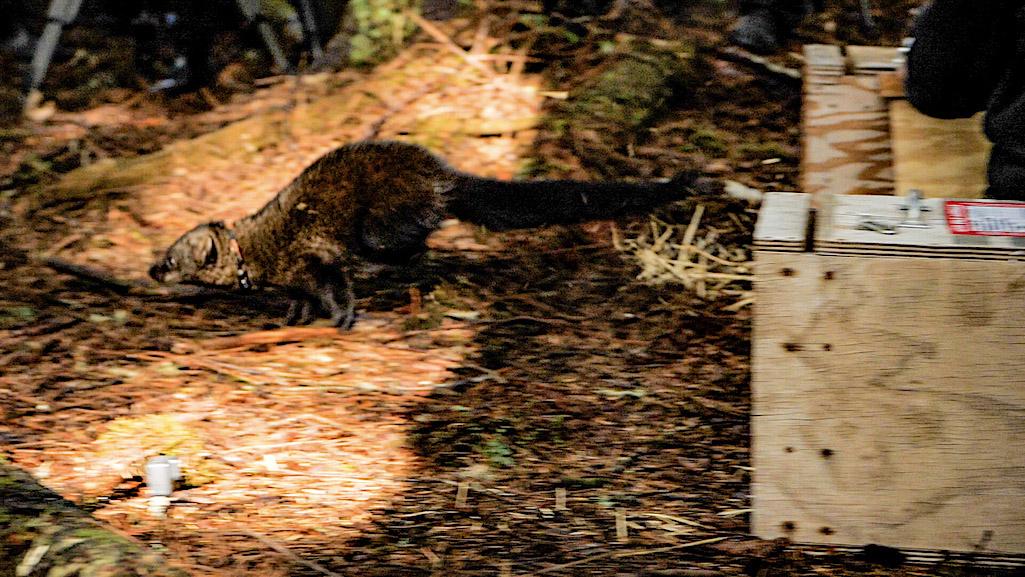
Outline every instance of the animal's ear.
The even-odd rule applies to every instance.
[[[190,260],[195,267],[206,266],[210,259],[212,253],[216,259],[216,240],[213,232],[205,228],[200,228],[192,232],[188,244],[189,253]]]
[[[212,235],[208,237],[206,245],[206,254],[203,260],[203,267],[209,267],[215,265],[218,261],[218,249],[215,237]]]

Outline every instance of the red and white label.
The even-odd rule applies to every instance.
[[[951,232],[957,235],[1002,236],[1025,237],[1025,203],[996,202],[945,201],[945,213],[947,224]]]

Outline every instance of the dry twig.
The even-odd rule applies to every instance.
[[[472,67],[487,76],[494,76],[495,72],[482,64],[458,45],[436,26],[419,15],[411,11],[406,11],[405,15],[412,20],[427,33],[441,43],[448,50],[463,60]]]

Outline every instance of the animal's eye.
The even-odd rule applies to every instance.
[[[177,263],[175,258],[173,257],[168,257],[166,260],[166,264],[168,268],[176,268]]]

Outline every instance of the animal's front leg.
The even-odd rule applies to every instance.
[[[293,260],[291,268],[284,274],[280,282],[296,300],[305,300],[306,304],[297,304],[290,308],[289,318],[294,316],[296,320],[309,316],[307,312],[315,312],[318,307],[329,316],[332,324],[343,330],[349,329],[352,325],[355,317],[355,301],[352,282],[346,267],[349,263],[329,252],[311,250],[299,258]]]
[[[353,324],[355,316],[355,298],[352,286],[352,281],[348,272],[335,270],[319,279],[318,294],[322,307],[329,313],[332,324],[343,330],[349,329]]]
[[[289,306],[285,321],[286,325],[290,326],[301,325],[306,325],[310,323],[314,320],[314,303],[308,296],[297,294],[292,296]]]

